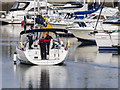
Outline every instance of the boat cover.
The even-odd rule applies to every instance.
[[[76,15],[80,15],[85,14],[90,14],[95,12],[99,10],[100,9],[100,5],[99,4],[98,8],[97,8],[94,10],[83,11],[79,11],[73,13]]]
[[[38,32],[54,32],[54,33],[58,32],[62,32],[67,33],[68,31],[64,29],[34,29],[32,30],[21,31],[20,34],[20,35],[29,33]]]

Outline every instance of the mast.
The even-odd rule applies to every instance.
[[[94,31],[96,30],[100,17],[103,9],[104,8],[105,0],[104,0],[102,5],[101,8],[97,21],[95,26]]]
[[[120,0],[118,0],[118,8],[120,12]]]
[[[37,2],[38,14],[40,14],[40,7],[39,0],[37,0]]]
[[[47,0],[46,1],[46,15],[48,13],[47,10]]]
[[[100,4],[100,0],[99,1],[99,6]]]
[[[85,6],[86,0],[83,1],[83,2]]]
[[[118,5],[119,13],[120,15],[120,0],[118,1]],[[120,26],[118,26],[118,31],[120,31]],[[120,16],[119,19],[120,21]],[[118,37],[119,37],[119,36],[118,35]]]
[[[35,15],[36,9],[35,11],[36,7],[36,0],[34,0],[34,29],[35,27],[35,16],[36,14]]]

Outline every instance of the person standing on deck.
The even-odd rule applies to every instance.
[[[29,40],[29,49],[34,49],[32,48],[33,40],[33,33],[29,33],[27,36]],[[30,26],[32,27],[28,30],[33,30],[34,26]]]
[[[51,41],[49,40],[44,39],[44,37],[41,37],[43,38],[39,40],[38,45],[40,45],[41,57],[42,61],[43,59],[46,60],[47,59],[46,52],[46,43]]]
[[[49,52],[50,42],[52,38],[49,34],[50,33],[47,33],[45,38],[46,40],[50,40],[50,41],[46,43],[47,47],[47,55],[49,55]]]

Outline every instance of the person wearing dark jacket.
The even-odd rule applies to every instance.
[[[33,33],[29,33],[27,36],[29,40],[29,49],[34,49],[31,47],[33,43]],[[31,26],[30,30],[33,30],[33,26]]]
[[[50,41],[46,43],[47,47],[47,55],[49,55],[49,53]],[[48,34],[50,33],[47,33],[45,39],[47,40],[51,40],[53,38]]]
[[[46,43],[51,41],[49,40],[44,39],[44,38],[43,36],[41,40],[39,40],[38,45],[40,45],[41,57],[41,59],[45,59],[46,60],[47,59],[46,56],[47,58],[46,53]]]

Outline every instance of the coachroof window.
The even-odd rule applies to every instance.
[[[15,2],[10,10],[11,11],[24,10],[25,10],[30,3],[31,2]]]

